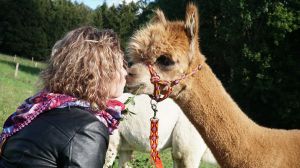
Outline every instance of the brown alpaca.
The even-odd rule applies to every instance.
[[[249,119],[227,93],[221,83],[216,77],[209,66],[205,62],[205,58],[201,53],[199,49],[198,34],[198,13],[197,8],[192,4],[187,5],[186,18],[184,22],[178,21],[172,22],[166,20],[163,13],[159,10],[156,11],[156,15],[147,26],[137,31],[133,36],[129,44],[128,53],[133,63],[129,70],[129,75],[127,81],[127,86],[132,90],[142,85],[145,93],[152,94],[153,87],[149,80],[150,76],[146,63],[151,63],[157,72],[163,80],[173,80],[179,78],[181,74],[189,72],[200,64],[202,64],[202,69],[192,76],[184,80],[178,85],[174,87],[171,97],[177,102],[189,119],[195,126],[200,133],[222,167],[230,167],[241,168],[245,167],[260,168],[300,168],[300,130],[283,130],[266,128],[258,125]],[[170,115],[172,115],[172,111],[169,111]]]

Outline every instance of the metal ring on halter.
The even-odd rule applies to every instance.
[[[150,100],[151,107],[154,113],[153,119],[154,118],[155,119],[156,118],[156,114],[158,110],[157,109],[157,104],[158,102],[153,99]],[[156,103],[153,102],[154,100],[155,102]]]
[[[152,110],[157,110],[157,106],[155,106],[159,103],[153,99],[151,99],[150,102]],[[155,103],[152,102],[155,101]]]

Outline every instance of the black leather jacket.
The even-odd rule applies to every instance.
[[[56,109],[45,112],[40,115],[27,126],[17,133],[8,139],[6,143],[3,147],[3,153],[0,160],[0,168],[55,168],[57,167],[62,168],[102,168],[104,163],[106,152],[108,147],[109,139],[108,130],[105,125],[98,120],[94,115],[82,109],[74,107],[68,108]]]

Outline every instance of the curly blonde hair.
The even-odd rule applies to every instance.
[[[121,74],[124,57],[123,51],[121,49],[119,40],[116,34],[111,30],[106,30],[100,31],[93,27],[82,27],[71,31],[54,45],[49,62],[48,67],[43,71],[42,71],[40,76],[42,80],[44,88],[50,92],[59,93],[70,95],[97,105],[101,109],[105,108],[106,101],[109,99],[110,89],[110,82],[115,79],[118,73]]]

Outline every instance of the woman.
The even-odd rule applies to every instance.
[[[98,168],[103,166],[109,140],[109,135],[117,126],[121,118],[121,111],[125,109],[123,104],[112,99],[118,97],[123,93],[123,89],[125,85],[125,77],[127,74],[123,64],[123,53],[120,47],[120,43],[115,33],[110,30],[99,31],[98,29],[91,27],[81,27],[70,32],[63,38],[54,45],[48,66],[41,74],[41,79],[43,83],[43,90],[34,96],[27,99],[5,122],[1,136],[1,152],[0,167],[10,168],[11,167],[28,167],[32,168],[37,167],[73,167]]]

